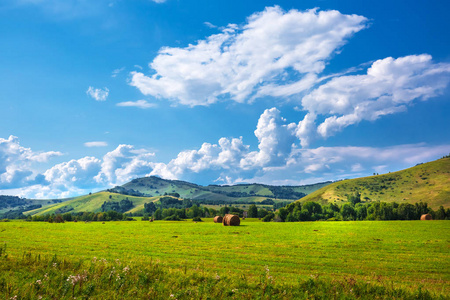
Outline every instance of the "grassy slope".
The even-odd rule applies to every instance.
[[[249,197],[257,197],[257,201],[261,201],[265,199],[264,197],[270,197],[274,196],[267,185],[257,184],[251,184],[229,185],[221,186],[217,185],[201,186],[187,182],[181,181],[166,180],[156,177],[151,176],[137,179],[123,185],[124,188],[131,189],[147,194],[154,195],[162,195],[165,193],[179,193],[182,198],[215,200],[238,201],[248,201],[248,197],[231,197],[226,195],[226,193],[236,192],[237,193],[246,193],[253,196]],[[286,187],[293,190],[293,191],[308,194],[330,183],[326,183],[320,183],[312,185]]]
[[[118,194],[106,192],[100,192],[90,195],[82,196],[68,201],[47,206],[27,212],[26,214],[35,215],[51,214],[66,207],[70,207],[74,209],[69,212],[97,212],[101,211],[101,207],[104,202],[107,201],[119,202],[120,201],[127,198],[134,203],[134,207],[127,212],[136,212],[136,211],[144,208],[144,204],[151,202],[158,201],[160,197],[138,197]],[[111,194],[112,199],[108,199]]]
[[[404,170],[396,172],[362,178],[341,181],[333,183],[304,197],[300,201],[304,202],[309,201],[316,201],[322,203],[342,203],[342,201],[347,201],[347,194],[352,194],[358,191],[361,193],[361,199],[368,197],[371,201],[396,202],[400,203],[405,202],[410,203],[427,202],[429,206],[435,209],[442,205],[445,209],[450,207],[450,158],[445,158],[423,164]]]

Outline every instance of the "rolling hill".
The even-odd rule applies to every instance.
[[[377,201],[386,202],[396,202],[400,203],[405,202],[413,204],[421,201],[426,202],[431,208],[436,209],[441,205],[445,208],[450,208],[450,156],[434,161],[418,165],[414,167],[396,172],[386,174],[335,182],[316,191],[299,200],[300,202],[312,201],[324,204],[329,203],[342,203],[347,201],[347,195],[352,195],[359,191],[363,202]]]
[[[243,203],[261,202],[267,199],[271,199],[275,202],[286,201],[292,202],[304,196],[309,193],[329,184],[329,182],[303,186],[273,186],[258,184],[251,184],[227,186],[210,185],[206,187],[187,182],[174,180],[167,180],[152,176],[135,179],[128,183],[100,192],[74,198],[61,202],[50,201],[42,207],[25,212],[26,215],[39,215],[65,213],[69,212],[73,213],[86,212],[102,212],[102,205],[106,202],[119,202],[123,200],[130,200],[134,206],[123,212],[130,213],[134,213],[143,209],[145,203],[156,202],[162,197],[168,194],[178,194],[180,198],[188,198],[194,200],[219,204],[228,203],[232,204]]]
[[[297,186],[275,186],[260,184],[219,185],[213,185],[203,186],[183,181],[175,180],[167,180],[154,176],[135,179],[128,183],[108,190],[108,191],[117,193],[141,196],[149,196],[149,197],[175,193],[179,194],[181,198],[188,198],[194,200],[223,201],[252,201],[259,202],[269,198],[276,200],[296,200],[331,183],[332,182],[324,182],[311,185]]]
[[[106,192],[101,192],[83,196],[82,196],[60,203],[52,204],[26,212],[25,215],[39,215],[64,213],[68,212],[72,213],[87,212],[101,212],[103,203],[106,202],[119,202],[122,200],[129,200],[133,203],[133,207],[126,211],[127,213],[131,212],[135,212],[144,208],[144,203],[154,202],[158,201],[161,197],[138,197]]]

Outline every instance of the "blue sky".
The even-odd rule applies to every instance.
[[[136,177],[152,175],[204,184],[228,184],[248,182],[296,185],[364,176],[398,170],[442,157],[450,152],[450,87],[450,42],[448,13],[450,4],[440,1],[366,1],[167,1],[7,0],[0,4],[1,45],[0,50],[0,193],[36,198],[54,198],[78,195],[122,184]]]

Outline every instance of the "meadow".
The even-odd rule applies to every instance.
[[[53,223],[14,221],[0,223],[1,264],[0,269],[0,294],[6,298],[27,299],[47,299],[76,297],[98,299],[104,298],[181,299],[220,298],[253,299],[334,298],[338,299],[377,298],[431,299],[438,298],[448,299],[450,294],[450,221],[384,221],[265,223],[254,219],[242,220],[240,227],[225,227],[206,218],[204,222],[135,221],[123,222],[79,222]]]

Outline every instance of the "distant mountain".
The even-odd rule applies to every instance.
[[[303,202],[310,201],[319,202],[323,204],[330,203],[340,203],[347,202],[347,195],[353,195],[357,192],[361,194],[361,200],[367,202],[373,201],[407,203],[427,202],[430,207],[436,209],[441,205],[445,208],[450,208],[450,157],[446,157],[438,160],[418,165],[414,167],[400,171],[386,174],[354,179],[335,182],[320,189],[299,200]]]
[[[54,203],[51,201],[41,207],[26,211],[25,214],[30,215],[59,214],[67,213],[92,212],[100,212],[104,210],[103,205],[116,205],[124,200],[130,203],[130,207],[123,210],[123,212],[132,213],[142,210],[145,203],[154,202],[158,202],[162,197],[167,196],[177,198],[191,199],[201,204],[241,204],[256,203],[267,204],[268,198],[273,202],[281,202],[283,201],[292,202],[306,195],[307,194],[331,183],[330,182],[301,186],[274,186],[258,184],[249,184],[225,186],[211,185],[206,187],[187,182],[175,180],[167,180],[152,176],[136,179],[123,185],[101,192],[73,198],[60,203]]]
[[[217,185],[202,186],[184,181],[164,179],[154,176],[135,179],[123,185],[107,190],[110,192],[139,196],[160,196],[166,194],[177,194],[182,198],[188,198],[194,200],[221,201],[261,201],[268,198],[281,200],[297,200],[331,183],[332,182],[326,182],[309,185],[299,186],[276,186],[260,184]]]

